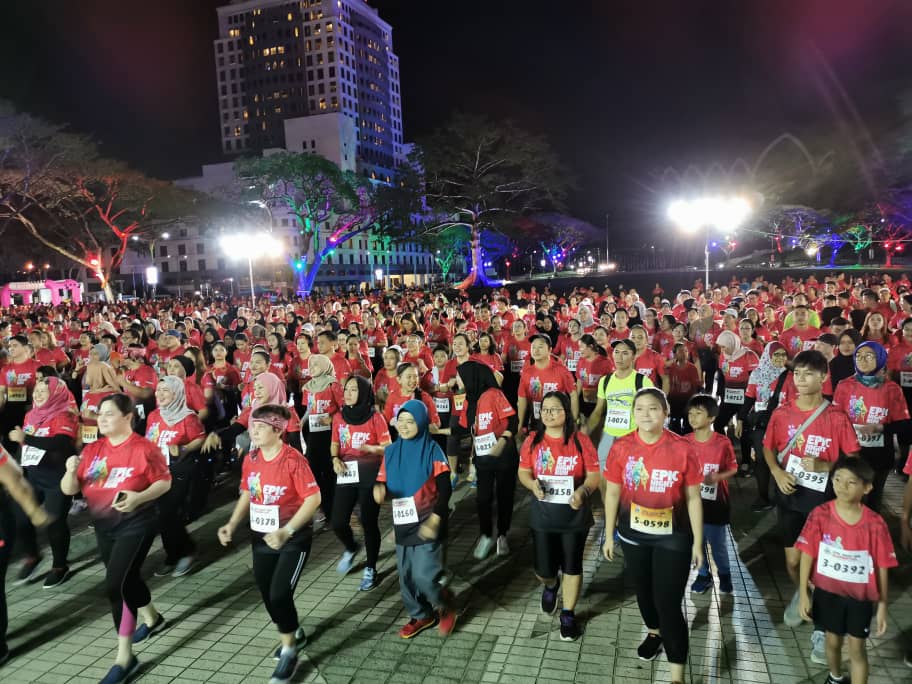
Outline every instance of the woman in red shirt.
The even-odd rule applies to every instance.
[[[608,561],[614,559],[614,536],[609,532],[617,526],[624,553],[626,575],[636,586],[638,606],[649,633],[637,651],[639,659],[653,660],[664,647],[667,655],[672,683],[683,683],[688,650],[688,627],[681,606],[692,563],[700,567],[703,561],[703,511],[700,490],[703,474],[695,452],[687,440],[662,427],[668,416],[668,406],[664,393],[654,388],[645,388],[635,395],[633,407],[637,430],[616,440],[609,453],[603,475],[606,481],[605,512],[606,535],[603,552]]]
[[[601,378],[611,372],[611,362],[605,349],[601,347],[592,335],[586,334],[580,338],[581,357],[577,367],[577,391],[580,397],[580,413],[588,419],[596,405],[598,384]]]
[[[589,496],[599,487],[600,479],[596,450],[588,436],[577,431],[568,396],[560,392],[548,392],[542,400],[541,421],[522,445],[518,473],[520,483],[533,494],[530,522],[533,538],[534,571],[543,587],[540,609],[547,614],[553,614],[557,606],[557,592],[562,580],[563,604],[560,619],[560,635],[562,640],[575,641],[581,634],[574,611],[582,586],[583,553],[588,531],[593,522]]]
[[[385,403],[383,411],[385,419],[390,426],[394,428],[399,409],[408,401],[415,398],[423,402],[428,410],[429,420],[429,430],[432,435],[437,434],[440,428],[440,419],[434,402],[430,395],[419,388],[418,370],[412,363],[400,363],[397,369],[398,386],[391,389]]]
[[[237,413],[240,401],[239,388],[241,381],[240,373],[236,367],[227,362],[227,348],[223,342],[217,341],[212,346],[211,351],[212,363],[204,374],[202,381],[202,388],[207,406],[211,407],[210,413],[213,417],[214,427],[225,427]]]
[[[346,380],[343,391],[344,402],[340,411],[333,416],[331,451],[336,479],[336,486],[331,520],[334,532],[346,548],[336,570],[343,575],[348,573],[359,550],[350,524],[351,516],[357,503],[359,507],[359,517],[364,533],[366,563],[360,587],[360,591],[370,591],[378,585],[376,570],[381,540],[379,525],[379,506],[373,498],[373,489],[386,446],[392,442],[388,427],[382,415],[376,411],[371,383],[363,377],[354,376]]]
[[[719,413],[714,422],[714,430],[723,435],[732,418],[738,415],[745,402],[746,391],[752,371],[758,367],[759,359],[753,352],[742,346],[740,337],[731,331],[724,331],[717,337],[717,343],[721,352],[719,359],[719,367],[724,379]],[[750,444],[747,433],[741,433],[741,461],[739,474],[746,476],[754,471],[750,458]]]
[[[302,388],[302,404],[305,408],[304,418],[306,422],[302,434],[302,440],[306,445],[305,453],[321,493],[321,508],[327,519],[331,516],[335,486],[335,478],[330,451],[333,418],[343,404],[343,394],[341,385],[336,377],[333,364],[329,357],[318,354],[314,354],[309,357],[308,372],[310,379]]]
[[[479,361],[489,366],[501,384],[503,380],[503,364],[501,356],[497,350],[497,345],[494,338],[491,333],[484,332],[479,335],[478,340],[478,351],[470,356],[473,359]]]
[[[378,407],[383,408],[385,404],[390,391],[395,388],[398,384],[396,377],[396,370],[400,362],[401,354],[398,347],[393,347],[385,350],[382,356],[383,362],[383,366],[374,377],[373,384],[374,393],[376,398]]]
[[[198,416],[187,405],[183,380],[173,376],[165,376],[159,383],[156,389],[157,408],[147,417],[146,438],[160,449],[169,467],[172,478],[172,487],[159,504],[159,520],[162,543],[166,555],[163,566],[154,572],[159,577],[167,576],[180,577],[188,573],[192,566],[196,546],[184,526],[185,506],[196,469],[195,452],[199,451],[205,439],[205,430]]]
[[[307,640],[301,629],[294,601],[295,588],[310,552],[313,534],[311,523],[321,501],[320,491],[303,453],[282,442],[292,413],[284,406],[269,404],[255,408],[251,417],[250,432],[253,449],[243,463],[239,498],[228,522],[218,530],[218,539],[223,546],[229,545],[238,526],[244,518],[249,518],[253,556],[253,574],[269,616],[280,632],[281,645],[276,655],[278,662],[271,681],[290,682],[298,663],[298,654]]]
[[[141,568],[155,536],[157,518],[155,502],[171,488],[171,476],[160,449],[132,431],[133,403],[128,395],[117,393],[105,397],[100,404],[97,416],[100,439],[85,446],[80,456],[71,456],[66,462],[66,473],[59,484],[64,495],[71,496],[82,492],[94,521],[94,529],[99,551],[106,568],[105,582],[118,640],[117,659],[107,676],[107,682],[125,682],[138,670],[139,664],[132,652],[133,643],[144,640],[165,627],[165,618],[153,606],[149,590],[142,578]],[[142,621],[137,628],[137,617]]]
[[[350,334],[346,341],[346,358],[351,368],[353,374],[371,380],[373,372],[373,365],[369,358],[361,340],[358,335]]]

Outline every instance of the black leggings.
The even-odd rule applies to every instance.
[[[771,504],[770,492],[771,474],[764,456],[762,443],[765,433],[765,427],[751,429],[749,435],[750,442],[756,457],[754,464],[754,474],[756,481],[758,493],[758,498],[762,503]]]
[[[334,494],[336,486],[336,475],[333,469],[330,448],[332,431],[309,433],[306,438],[307,449],[306,456],[321,493],[321,507],[324,513],[328,518],[332,516]]]
[[[5,579],[15,538],[15,523],[12,509],[4,493],[0,490],[0,651],[3,651],[6,645],[6,635],[8,627],[8,615],[5,588]]]
[[[718,414],[713,425],[715,431],[721,434],[725,434],[725,429],[728,425],[732,417],[736,416],[742,407],[736,404],[722,403]],[[751,465],[750,454],[750,441],[747,429],[742,429],[742,436],[739,441],[740,445],[740,465]]]
[[[302,540],[291,539],[278,551],[273,550],[259,537],[255,537],[252,543],[253,566],[254,578],[269,616],[281,634],[289,634],[295,632],[299,626],[298,616],[294,602],[294,592],[310,551],[312,539],[309,534]]]
[[[537,576],[544,580],[556,578],[558,570],[567,575],[581,575],[583,570],[583,559],[586,539],[588,535],[588,527],[580,530],[572,530],[565,532],[551,532],[532,530],[533,546],[534,570]]]
[[[700,362],[703,375],[704,385],[704,391],[707,393],[712,393],[715,378],[718,368],[717,358],[711,350],[707,349],[699,349],[698,356]]]
[[[26,471],[26,478],[33,488],[36,500],[44,506],[53,521],[45,528],[52,553],[54,568],[67,568],[71,535],[67,518],[73,497],[63,495],[59,483],[64,473],[29,467]],[[35,558],[39,557],[39,551],[36,530],[20,507],[15,507],[16,516],[17,538],[25,557]]]
[[[350,524],[351,516],[356,504],[359,506],[359,517],[364,533],[364,540],[366,555],[366,566],[375,569],[377,564],[381,540],[380,530],[378,522],[380,507],[374,499],[372,487],[366,487],[358,485],[344,485],[336,487],[331,518],[333,530],[348,552],[354,552],[357,547],[352,529]]]
[[[516,466],[500,469],[490,469],[476,468],[477,482],[476,505],[480,534],[489,537],[493,537],[493,523],[492,506],[496,500],[497,512],[497,528],[498,536],[505,536],[510,528],[512,517],[517,475]]]
[[[95,533],[99,551],[106,569],[105,583],[115,628],[119,636],[130,636],[135,629],[138,609],[151,604],[151,594],[141,575],[141,569],[155,536],[155,526],[130,530],[123,533],[112,532],[101,529],[96,521]]]
[[[668,662],[675,664],[686,664],[688,652],[688,629],[681,605],[690,571],[691,551],[676,551],[652,545],[635,545],[622,541],[625,560],[625,569],[628,579],[635,584],[638,604],[642,618],[648,629],[660,631]]]
[[[166,564],[173,565],[182,558],[195,554],[196,546],[183,524],[190,490],[194,479],[196,468],[196,462],[192,453],[184,455],[180,460],[172,460],[170,470],[172,476],[171,487],[167,493],[161,497],[158,503],[161,539],[166,556]]]

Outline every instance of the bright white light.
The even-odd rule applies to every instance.
[[[541,259],[540,263],[541,267],[545,267],[546,265],[546,261],[545,259]]]
[[[704,197],[693,200],[675,200],[669,205],[667,213],[669,219],[685,231],[692,232],[704,226],[708,226],[723,230],[734,230],[747,218],[751,211],[751,205],[742,197]]]
[[[221,236],[220,246],[227,255],[234,258],[255,258],[265,256],[276,256],[284,252],[284,247],[282,243],[270,234],[264,233],[257,234],[234,234]]]
[[[383,277],[383,269],[376,269],[375,272],[375,279],[378,281],[382,281]]]
[[[603,262],[598,265],[598,270],[600,271],[604,271],[609,269],[609,264]]]
[[[811,245],[807,247],[805,251],[808,256],[814,256],[816,255],[818,251],[818,247],[815,245]]]
[[[146,268],[145,272],[146,276],[146,280],[149,285],[158,285],[158,274],[159,276],[158,267],[151,266]]]
[[[164,232],[161,237],[164,239],[168,239],[170,238],[170,234],[168,232]]]

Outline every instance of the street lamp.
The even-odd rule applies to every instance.
[[[701,228],[705,228],[705,286],[707,293],[710,287],[709,278],[710,231],[711,227],[724,231],[733,231],[747,218],[752,209],[749,203],[742,197],[708,197],[691,200],[675,200],[669,205],[667,214],[670,220],[686,232],[693,233]]]
[[[268,233],[261,233],[257,234],[234,234],[221,236],[220,244],[223,251],[231,258],[247,258],[248,264],[251,293],[251,308],[256,309],[254,277],[253,272],[253,260],[258,257],[279,255],[283,250],[283,246],[281,242]]]

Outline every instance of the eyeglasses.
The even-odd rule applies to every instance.
[[[788,356],[787,352],[776,352],[772,354],[772,357],[786,357]]]
[[[562,407],[558,407],[554,408],[541,408],[541,414],[544,415],[546,414],[551,415],[562,413],[566,410]]]
[[[865,354],[859,354],[856,356],[856,360],[865,361],[876,361],[877,358],[875,354],[867,353]]]

